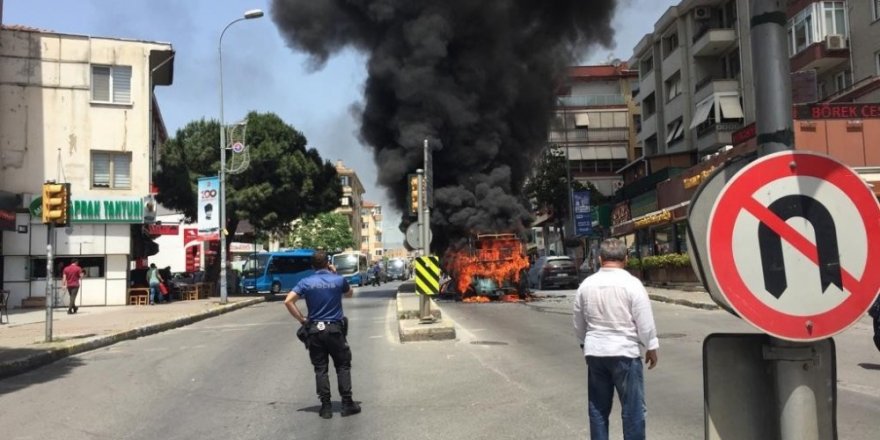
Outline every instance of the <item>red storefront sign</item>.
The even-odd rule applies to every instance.
[[[880,119],[880,103],[871,103],[859,104],[842,103],[838,104],[818,104],[795,106],[795,119],[801,120],[816,119]]]
[[[148,226],[148,233],[151,235],[155,235],[159,236],[164,235],[179,235],[179,225],[152,224]]]
[[[741,129],[733,132],[732,137],[732,145],[738,145],[756,136],[756,127],[754,122]]]

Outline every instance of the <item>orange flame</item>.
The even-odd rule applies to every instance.
[[[529,262],[523,252],[520,240],[513,234],[497,234],[499,235],[478,236],[474,250],[449,250],[444,260],[449,271],[455,279],[456,287],[459,292],[467,292],[475,277],[492,279],[499,286],[504,285],[505,281],[511,281],[515,284],[519,284],[521,272],[529,267]]]
[[[489,297],[476,295],[474,296],[467,297],[463,299],[462,298],[462,302],[469,303],[486,303],[490,302],[490,301]]]

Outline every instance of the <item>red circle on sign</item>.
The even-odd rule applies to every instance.
[[[871,305],[880,290],[880,271],[867,269],[868,261],[880,261],[880,207],[875,196],[861,177],[846,166],[829,157],[803,152],[788,151],[761,157],[740,170],[721,192],[710,214],[707,243],[711,271],[723,296],[740,317],[767,333],[788,340],[809,341],[827,338],[844,330],[861,318]],[[793,315],[771,308],[750,290],[735,264],[733,234],[739,214],[750,204],[758,203],[752,196],[762,187],[775,181],[792,176],[814,177],[835,186],[846,195],[859,213],[857,220],[865,229],[867,240],[867,256],[861,279],[843,277],[843,287],[850,295],[831,310],[809,316]]]

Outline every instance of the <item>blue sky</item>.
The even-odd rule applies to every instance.
[[[333,58],[319,71],[311,70],[305,56],[288,49],[269,16],[270,0],[4,0],[3,24],[19,24],[65,33],[138,39],[171,43],[176,51],[174,85],[157,88],[158,101],[170,135],[191,120],[203,118],[219,118],[217,42],[223,27],[249,9],[261,8],[268,14],[260,19],[237,23],[226,32],[223,43],[225,119],[229,122],[240,120],[248,111],[274,112],[306,135],[310,146],[317,148],[323,157],[332,161],[340,159],[356,170],[366,189],[365,198],[385,205],[384,226],[387,246],[392,247],[402,242],[403,236],[397,229],[400,214],[390,210],[383,190],[376,185],[376,168],[367,147],[360,144],[356,135],[358,124],[351,112],[352,105],[361,101],[365,73],[363,56],[353,51],[347,51]],[[615,19],[616,49],[598,48],[582,56],[585,64],[601,63],[612,58],[629,59],[634,46],[666,9],[677,2],[672,0],[622,0]]]

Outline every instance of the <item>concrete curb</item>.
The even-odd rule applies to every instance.
[[[206,311],[163,322],[158,323],[80,341],[71,341],[69,344],[50,348],[45,351],[6,362],[0,363],[0,379],[20,374],[70,356],[104,347],[126,340],[134,339],[189,325],[199,321],[263,302],[264,298],[260,297],[246,300],[213,308]]]
[[[408,342],[446,340],[456,340],[455,323],[451,320],[443,317],[442,311],[435,301],[431,298],[431,314],[437,320],[432,323],[422,324],[419,319],[418,296],[414,294],[414,283],[403,283],[398,288],[396,295],[396,313],[398,320],[398,335],[401,343]]]
[[[700,309],[709,310],[720,310],[720,307],[717,305],[698,302],[694,302],[689,300],[668,298],[662,295],[654,294],[649,294],[649,298],[655,301],[679,305]]]

